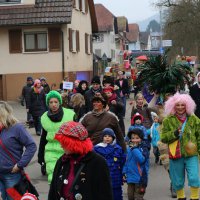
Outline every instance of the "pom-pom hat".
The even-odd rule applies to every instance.
[[[115,134],[113,130],[114,129],[109,128],[105,128],[103,131],[103,137],[106,135],[108,135],[112,137],[114,141],[115,137]]]
[[[92,151],[93,147],[91,140],[88,137],[88,133],[85,127],[80,123],[72,121],[68,122],[63,123],[58,131],[55,136],[55,139],[61,144],[62,148],[72,153],[84,155],[83,154],[89,153],[87,152]]]
[[[22,196],[21,200],[38,200],[38,198],[34,195],[30,193],[26,193]]]
[[[142,115],[138,113],[137,113],[135,114],[134,114],[131,120],[131,125],[135,124],[135,121],[138,119],[142,120],[141,121],[142,123],[144,119]]]
[[[53,90],[49,92],[46,97],[46,104],[48,107],[49,103],[49,102],[51,98],[55,98],[58,99],[58,100],[61,106],[62,102],[62,98],[60,93],[54,90]]]

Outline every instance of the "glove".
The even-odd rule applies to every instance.
[[[180,130],[178,129],[175,131],[174,132],[175,137],[177,137],[178,139],[180,132]]]

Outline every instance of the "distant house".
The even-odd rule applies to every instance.
[[[128,21],[126,17],[124,16],[121,16],[117,17],[118,33],[116,37],[117,44],[116,44],[118,49],[122,50],[120,51],[128,50],[128,42],[129,42],[127,38],[127,32],[129,32]]]
[[[64,76],[68,76],[71,81],[78,79],[83,79],[90,80],[92,74],[93,66],[92,33],[97,31],[97,25],[94,4],[93,0],[11,0],[7,1],[0,1],[0,53],[1,57],[0,62],[0,99],[9,100],[15,100],[21,93],[21,89],[25,82],[27,76],[33,76],[34,79],[43,76],[47,78],[47,81],[50,85],[54,83],[59,87],[59,84]]]
[[[104,5],[100,4],[95,4],[96,18],[97,16],[98,33],[94,35],[96,35],[96,39],[94,40],[93,41],[93,51],[96,56],[100,58],[107,56],[106,57],[112,62],[116,62],[117,58],[116,50],[115,35],[116,35],[118,31],[117,24],[117,19]]]
[[[150,36],[149,32],[140,32],[139,36],[140,40],[139,38],[140,42],[140,49],[143,50],[150,50],[151,47],[149,46],[151,45],[150,42]]]
[[[138,24],[134,23],[132,24],[128,24],[129,30],[130,31],[126,33],[126,36],[129,42],[128,44],[129,48],[129,50],[140,50],[140,36],[139,38],[140,33]]]

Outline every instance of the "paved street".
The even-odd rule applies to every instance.
[[[145,197],[146,200],[170,200],[169,181],[168,175],[163,166],[158,165],[154,163],[154,159],[152,153],[151,154],[150,168],[149,183]],[[37,152],[36,154],[29,165],[26,170],[30,176],[32,181],[35,185],[40,195],[40,200],[45,200],[47,199],[48,189],[49,187],[47,183],[47,178],[46,176],[42,176],[40,170],[40,166],[37,162]],[[19,120],[23,122],[26,120],[26,116],[25,107],[22,107],[19,103],[15,102],[9,102],[9,104],[13,107],[15,115]],[[127,129],[130,124],[130,118],[131,108],[132,108],[128,103],[127,105],[127,112],[125,120],[126,128]],[[36,135],[33,128],[32,129],[28,129],[30,133],[34,138],[38,146],[40,138],[40,137]],[[124,187],[124,200],[127,200],[126,189],[126,184]],[[188,197],[188,187],[186,193]]]

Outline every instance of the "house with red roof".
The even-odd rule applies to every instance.
[[[27,76],[31,76],[35,79],[44,76],[50,85],[56,85],[55,89],[59,88],[59,84],[65,76],[69,77],[70,81],[77,79],[84,79],[89,81],[93,75],[93,61],[92,38],[92,34],[98,30],[94,5],[93,0],[0,0],[0,53],[1,57],[0,62],[0,99],[7,100],[15,100],[20,96],[22,87],[25,84]]]

